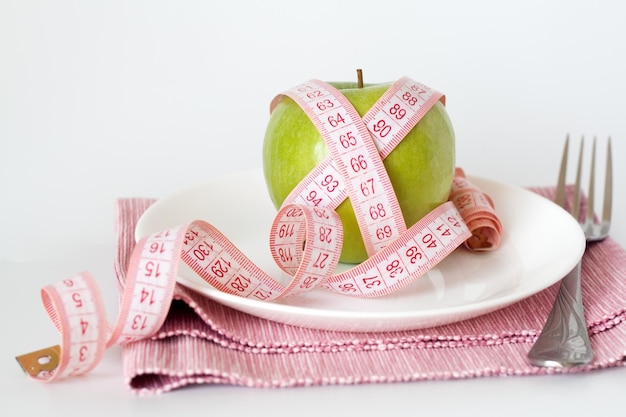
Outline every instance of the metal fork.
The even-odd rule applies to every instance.
[[[554,304],[541,333],[528,354],[529,361],[532,365],[547,367],[575,367],[587,364],[593,359],[593,351],[590,344],[582,301],[581,284],[581,261],[575,268],[563,278]],[[608,236],[611,218],[612,194],[612,171],[611,140],[609,136],[607,147],[602,217],[599,222],[594,212],[596,138],[594,137],[592,150],[589,185],[585,218],[581,220],[580,211],[580,191],[584,138],[581,140],[573,199],[570,214],[580,222],[587,242],[601,241]],[[569,136],[566,136],[556,192],[555,202],[565,209],[565,190],[567,158],[569,151]]]

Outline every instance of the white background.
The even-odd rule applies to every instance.
[[[519,415],[549,410],[560,415],[588,415],[593,411],[624,409],[625,369],[608,370],[582,376],[526,378],[489,378],[467,381],[275,390],[256,390],[233,387],[196,387],[145,400],[132,396],[122,384],[119,351],[113,348],[93,374],[83,379],[49,386],[27,381],[12,357],[57,342],[56,332],[45,316],[38,298],[38,288],[87,268],[96,275],[107,298],[111,321],[116,314],[112,261],[114,252],[113,207],[118,197],[162,197],[188,185],[226,172],[261,168],[261,147],[272,96],[307,79],[354,80],[356,68],[363,68],[366,83],[392,81],[405,74],[444,93],[457,138],[457,163],[469,173],[521,186],[553,184],[564,136],[613,137],[616,198],[613,237],[626,246],[626,201],[623,197],[626,125],[626,8],[618,1],[394,1],[186,1],[68,1],[0,0],[0,222],[1,393],[0,409],[78,416],[87,405],[93,415],[167,414],[184,411],[269,415],[361,414],[480,413],[494,409],[494,414]]]

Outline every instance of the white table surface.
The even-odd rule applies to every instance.
[[[227,172],[261,167],[261,146],[271,98],[277,93],[307,79],[353,80],[356,67],[364,70],[366,82],[391,81],[405,74],[445,93],[457,138],[457,162],[469,173],[520,186],[549,185],[555,181],[562,142],[568,132],[576,140],[582,135],[613,138],[615,189],[613,237],[626,247],[625,165],[626,157],[626,46],[625,7],[616,1],[443,1],[360,1],[350,2],[318,1],[308,8],[292,2],[109,1],[101,2],[1,0],[0,5],[0,305],[0,393],[1,415],[44,415],[163,416],[184,412],[212,415],[316,416],[324,413],[358,415],[422,415],[485,414],[514,416],[535,413],[573,416],[621,415],[625,407],[626,368],[613,369],[578,375],[530,377],[497,377],[466,380],[283,389],[253,389],[225,386],[200,386],[153,397],[136,397],[123,384],[119,348],[109,349],[103,362],[88,376],[52,384],[37,384],[21,373],[14,356],[59,342],[39,300],[39,288],[83,270],[90,270],[100,282],[111,321],[118,315],[112,265],[114,252],[113,209],[116,198],[134,196],[163,197],[191,183]]]

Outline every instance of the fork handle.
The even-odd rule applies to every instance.
[[[579,262],[575,268],[562,279],[555,302],[541,333],[528,354],[528,358],[531,364],[538,366],[551,367],[571,367],[584,365],[590,362],[593,356],[593,351],[591,347],[584,314],[580,282],[581,276],[581,263]]]

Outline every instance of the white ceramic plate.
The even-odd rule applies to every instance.
[[[463,320],[487,313],[519,301],[552,285],[574,267],[583,254],[585,243],[581,229],[569,214],[548,200],[527,190],[476,177],[468,178],[491,196],[502,221],[504,231],[500,248],[492,253],[475,254],[459,248],[427,274],[396,293],[376,299],[357,299],[332,293],[322,289],[272,302],[247,299],[221,292],[208,285],[181,261],[178,282],[204,294],[209,298],[238,310],[267,319],[310,328],[340,331],[386,331],[424,328]],[[261,172],[241,172],[217,178],[190,187],[159,200],[144,213],[136,227],[137,238],[196,219],[208,221],[220,230],[263,270],[279,280],[282,274],[271,258],[268,246],[269,230],[276,211],[270,201]]]

